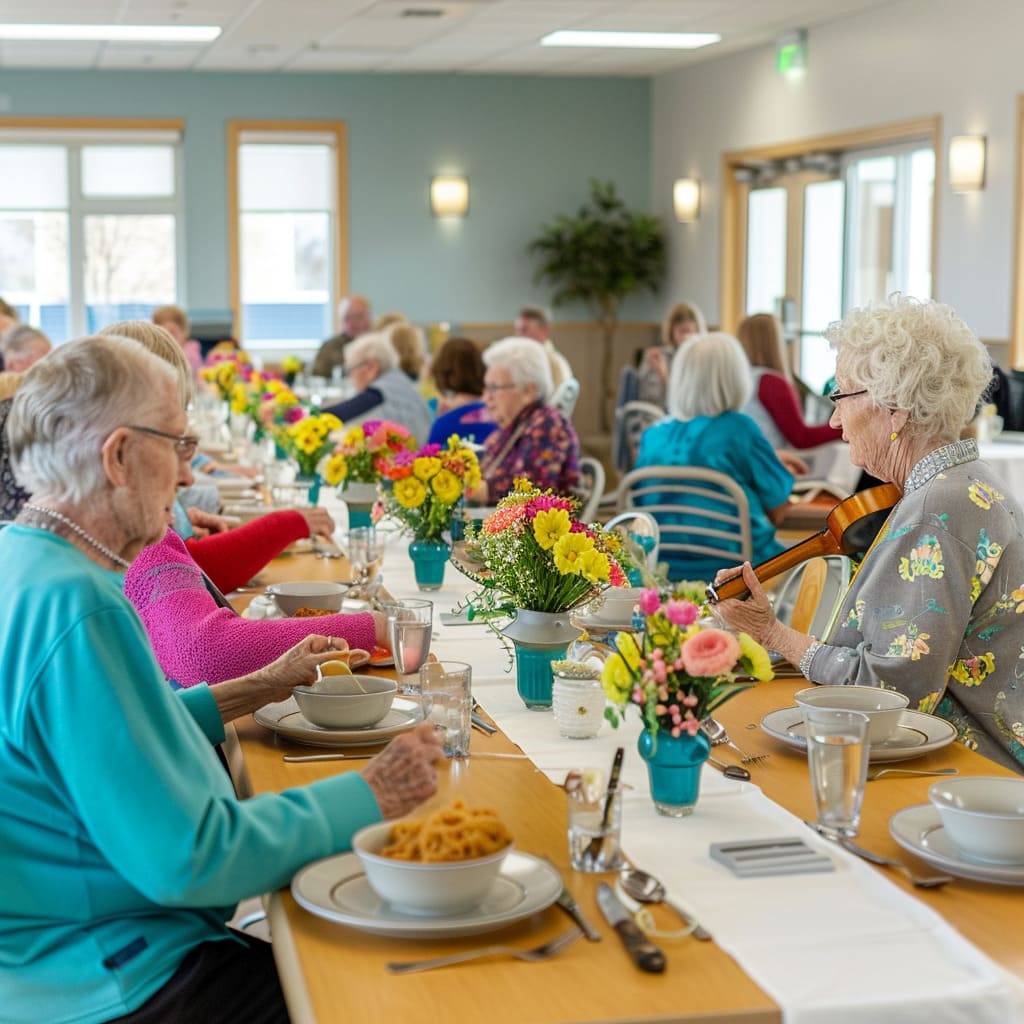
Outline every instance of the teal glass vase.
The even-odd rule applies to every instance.
[[[693,737],[685,732],[675,738],[668,730],[659,729],[655,735],[645,729],[638,738],[638,752],[647,765],[652,800],[659,814],[671,817],[683,817],[692,813],[699,796],[701,770],[710,753],[710,741],[701,729]]]
[[[517,692],[528,709],[546,711],[551,709],[553,680],[552,661],[565,659],[568,645],[582,632],[570,624],[568,613],[543,612],[518,608],[515,620],[501,631],[513,643],[515,650]]]
[[[311,475],[300,475],[296,481],[306,487],[306,496],[307,504],[311,507],[317,506],[319,502],[322,480],[319,474],[315,473]]]
[[[373,525],[372,518],[372,509],[378,495],[376,483],[346,480],[339,489],[338,494],[345,501],[348,511],[348,528],[369,527]]]
[[[445,569],[450,553],[450,546],[442,541],[431,541],[415,540],[410,543],[408,551],[413,563],[415,579],[420,591],[435,591],[440,589],[443,583]]]

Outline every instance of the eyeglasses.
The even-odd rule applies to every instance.
[[[843,392],[837,389],[836,389],[827,396],[834,404],[845,398],[853,397],[867,393],[867,389],[863,389],[849,392]]]
[[[128,429],[167,439],[173,441],[176,453],[181,461],[190,461],[196,453],[200,439],[194,435],[176,435],[146,426],[138,425],[128,425]]]
[[[484,392],[495,392],[514,389],[519,387],[519,385],[513,383],[505,384],[494,384],[484,383],[483,388]]]

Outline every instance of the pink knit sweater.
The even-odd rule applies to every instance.
[[[268,664],[310,633],[345,638],[351,647],[372,651],[375,644],[375,623],[370,613],[339,614],[308,619],[248,621],[227,608],[219,608],[203,583],[202,574],[180,537],[169,529],[161,541],[144,549],[126,572],[124,592],[141,617],[158,661],[167,676],[186,688],[202,682],[214,683],[243,676]]]

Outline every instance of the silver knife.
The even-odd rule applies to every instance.
[[[638,967],[647,972],[660,973],[665,970],[666,962],[663,952],[647,938],[637,925],[609,885],[602,881],[597,888],[597,903],[606,920],[614,927],[629,954]]]
[[[602,936],[586,917],[572,895],[564,886],[556,902],[576,923],[589,941],[596,942],[601,940]]]

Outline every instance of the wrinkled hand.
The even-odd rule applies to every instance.
[[[374,620],[376,644],[377,646],[391,649],[388,627],[388,620],[386,614],[379,612],[370,612]]]
[[[226,518],[203,510],[195,506],[187,508],[187,514],[196,537],[204,537],[214,533],[224,532],[230,528],[231,524]]]
[[[347,660],[350,653],[347,642],[343,639],[317,635],[309,635],[268,665],[245,678],[264,692],[265,702],[283,701],[290,696],[293,687],[301,685],[311,685],[315,682],[317,666],[329,660]]]
[[[779,460],[787,470],[795,476],[804,476],[809,474],[810,470],[809,464],[800,456],[795,452],[787,450],[777,450],[776,454]]]
[[[362,770],[361,774],[371,789],[385,818],[397,818],[407,813],[436,792],[439,783],[435,763],[444,759],[441,733],[430,723],[422,723],[413,729],[399,735]]]
[[[336,525],[333,519],[325,509],[317,507],[296,509],[306,521],[309,531],[309,536],[320,536],[330,539],[335,531]]]
[[[749,563],[745,562],[742,567],[743,580],[750,592],[750,597],[746,599],[736,598],[722,601],[712,606],[712,611],[715,617],[730,627],[738,631],[747,633],[760,643],[769,647],[768,637],[779,624],[761,584]],[[717,572],[714,582],[718,586],[736,575],[736,569],[727,569]]]

